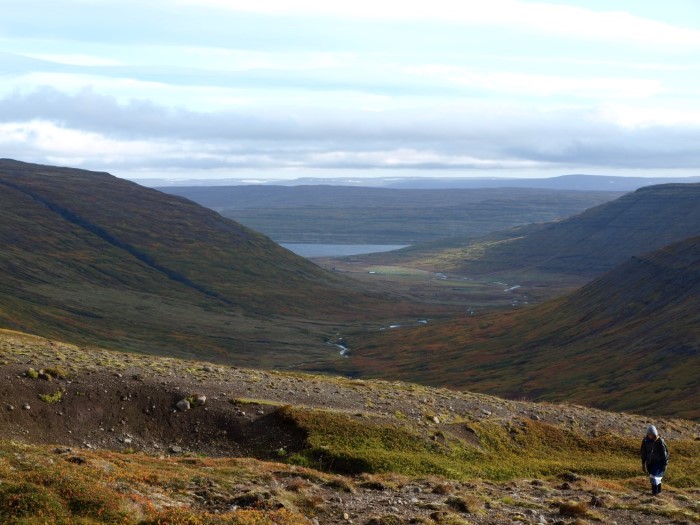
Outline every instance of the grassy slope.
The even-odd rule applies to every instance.
[[[621,192],[562,191],[541,189],[507,188],[462,190],[402,190],[396,189],[328,186],[319,185],[294,187],[256,186],[163,188],[166,192],[187,197],[282,242],[411,244],[449,236],[482,235],[489,232],[527,223],[548,221],[574,214],[617,197]]]
[[[637,257],[567,297],[535,307],[510,313],[470,317],[451,322],[418,328],[383,332],[362,347],[356,345],[348,367],[374,377],[393,377],[514,397],[556,400],[570,400],[612,409],[700,418],[697,402],[700,390],[697,378],[700,371],[700,237],[695,237],[649,255]]]
[[[300,350],[320,340],[327,327],[314,325],[314,317],[330,323],[364,316],[370,299],[352,290],[354,285],[281,248],[269,239],[196,204],[101,173],[33,165],[4,160],[0,162],[0,234],[3,241],[0,263],[3,279],[0,285],[0,322],[4,325],[84,343],[112,345],[119,340],[125,349],[237,359],[235,353],[241,352],[241,363],[255,364],[257,350],[286,353],[285,347]],[[276,349],[270,349],[274,341],[281,342]]]
[[[669,184],[643,188],[564,220],[502,232],[480,239],[451,240],[444,243],[373,256],[366,259],[387,264],[410,264],[415,267],[466,274],[500,274],[527,278],[534,275],[538,279],[554,276],[558,278],[575,278],[582,282],[611,269],[627,260],[631,256],[647,252],[700,233],[700,184]]]
[[[92,399],[93,412],[102,412],[98,419],[85,421],[83,427],[96,427],[112,406],[99,406],[100,392],[110,384],[93,378],[115,377],[117,405],[137,405],[150,385],[160,385],[162,377],[182,395],[194,388],[207,394],[209,410],[193,416],[205,433],[210,418],[225,426],[227,418],[214,419],[225,409],[233,416],[244,404],[263,406],[288,424],[281,432],[305,432],[304,444],[292,454],[277,455],[287,465],[243,459],[207,457],[195,451],[184,457],[125,450],[121,452],[31,445],[32,434],[22,432],[21,442],[0,440],[0,516],[4,523],[37,523],[206,524],[304,523],[315,515],[322,522],[341,522],[343,513],[329,503],[336,500],[333,490],[349,503],[355,493],[368,490],[384,500],[404,487],[421,486],[426,507],[416,506],[410,517],[423,516],[423,524],[469,523],[455,520],[460,513],[512,521],[527,507],[549,514],[566,500],[555,487],[565,475],[577,500],[595,495],[605,501],[605,508],[595,512],[581,506],[582,516],[607,522],[613,515],[599,513],[624,511],[635,517],[651,514],[658,518],[700,520],[697,506],[691,502],[700,483],[700,442],[692,439],[699,426],[683,420],[656,420],[673,449],[673,465],[666,479],[674,492],[657,506],[631,495],[646,489],[640,478],[637,454],[640,430],[646,426],[646,418],[593,411],[573,406],[540,405],[403,384],[249,371],[160,358],[153,359],[100,350],[93,354],[73,346],[0,330],[0,367],[6,375],[29,367],[61,370],[69,377],[50,381],[20,377],[21,384],[65,392],[62,399],[45,407],[34,397],[31,411],[4,411],[0,417],[31,418],[34,426],[25,423],[21,428],[36,428],[69,421],[80,398]],[[132,432],[135,447],[144,423],[159,417],[136,409],[128,412],[128,426],[117,432]],[[187,414],[166,417],[173,433],[186,424]],[[307,389],[322,392],[319,398],[298,397],[296,392]],[[60,410],[58,423],[36,418]],[[237,392],[253,393],[258,400],[237,398]],[[91,441],[110,434],[103,429],[92,434]],[[461,512],[434,511],[452,506]],[[243,509],[226,513],[235,502]],[[352,410],[353,398],[364,404]],[[125,381],[132,374],[140,376],[138,381]],[[336,474],[362,474],[353,479]],[[76,440],[84,429],[75,427]],[[536,488],[529,480],[540,477]],[[526,493],[537,490],[539,498]]]

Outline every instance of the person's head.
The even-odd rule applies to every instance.
[[[647,428],[646,434],[648,438],[652,439],[656,439],[659,435],[657,430],[655,426],[650,424]]]

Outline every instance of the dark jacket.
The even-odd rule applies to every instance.
[[[668,463],[669,457],[668,449],[663,439],[659,437],[652,439],[645,437],[641,445],[641,456],[642,466],[647,469],[650,473],[664,471]]]

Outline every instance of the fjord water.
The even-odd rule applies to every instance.
[[[281,246],[300,256],[308,258],[315,257],[338,257],[392,251],[407,247],[408,245],[361,244],[315,244],[293,243],[280,243]]]

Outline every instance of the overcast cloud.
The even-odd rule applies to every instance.
[[[554,175],[574,172],[655,175],[698,174],[700,163],[700,7],[695,0],[658,2],[582,0],[531,2],[517,0],[402,2],[375,0],[343,3],[314,0],[176,0],[151,2],[72,0],[57,2],[24,0],[0,18],[0,157],[102,170],[133,178],[161,176],[214,178],[258,175],[276,178],[336,174],[372,175],[389,170],[439,176],[502,175]]]

